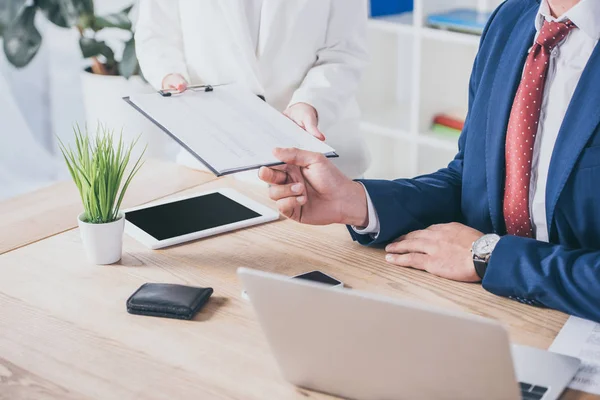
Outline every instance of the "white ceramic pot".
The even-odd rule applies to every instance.
[[[156,158],[173,161],[179,149],[179,145],[173,141],[153,123],[143,116],[124,101],[123,97],[139,94],[154,93],[155,91],[150,85],[138,76],[134,76],[129,79],[119,76],[107,76],[94,74],[83,70],[81,77],[86,123],[90,132],[94,132],[99,122],[119,133],[123,128],[123,136],[126,143],[134,140],[141,135],[140,141],[134,152],[134,156],[140,154],[147,143],[148,147],[145,158]]]
[[[125,219],[123,213],[119,213],[119,219],[113,222],[104,224],[94,224],[88,223],[82,220],[84,214],[83,213],[78,216],[78,223],[83,244],[89,261],[94,264],[99,265],[106,265],[115,263],[121,259],[122,255],[122,248]]]

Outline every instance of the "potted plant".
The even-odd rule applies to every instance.
[[[18,68],[26,66],[34,57],[41,46],[42,38],[34,23],[36,14],[41,13],[52,23],[63,28],[76,28],[80,35],[79,42],[83,57],[91,60],[91,71],[95,74],[110,76],[118,75],[128,78],[139,73],[139,66],[135,53],[135,45],[132,29],[132,23],[129,17],[132,6],[126,8],[116,13],[98,17],[94,13],[94,5],[93,0],[5,0],[0,5],[0,34],[4,40],[3,48],[9,62]],[[97,39],[97,33],[106,28],[115,28],[124,31],[127,37],[121,60],[117,62],[114,51],[103,41]]]
[[[123,127],[125,132],[143,132],[145,141],[150,143],[150,156],[164,156],[164,147],[168,142],[160,130],[145,118],[123,103],[122,97],[140,93],[151,93],[154,89],[142,78],[136,55],[132,21],[130,17],[132,6],[108,15],[96,15],[93,0],[0,0],[0,36],[3,40],[3,47],[7,60],[16,68],[23,68],[35,57],[42,43],[42,36],[35,24],[35,16],[40,13],[49,21],[58,27],[74,29],[79,33],[79,45],[82,55],[88,62],[81,75],[83,98],[88,124],[95,124],[100,120],[110,126]],[[127,141],[133,141],[135,137],[127,137]]]
[[[108,130],[105,126],[99,125],[98,130],[92,138],[86,130],[84,134],[78,126],[74,128],[75,136],[75,148],[67,147],[60,141],[60,148],[66,162],[69,171],[77,187],[85,210],[78,217],[78,223],[83,244],[90,262],[100,265],[113,264],[120,260],[122,255],[122,244],[125,219],[120,207],[126,192],[133,178],[142,166],[142,154],[130,167],[131,156],[137,140],[133,141],[128,145],[124,143],[122,135],[116,141],[112,131]]]

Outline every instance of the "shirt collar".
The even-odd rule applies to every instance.
[[[572,8],[559,18],[552,17],[549,5],[548,0],[541,0],[540,8],[537,15],[535,23],[536,29],[539,33],[543,24],[544,20],[551,21],[563,21],[567,19],[571,20],[581,31],[594,40],[600,40],[600,1],[596,0],[583,0]]]

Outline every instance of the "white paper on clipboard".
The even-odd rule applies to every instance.
[[[232,84],[213,87],[213,91],[195,90],[188,90],[181,94],[164,97],[157,93],[133,95],[124,99],[131,105],[156,124],[217,175],[223,175],[281,163],[271,154],[275,147],[292,147],[324,154],[329,157],[338,157],[334,149],[310,135],[292,121],[266,103],[247,89],[239,85]]]

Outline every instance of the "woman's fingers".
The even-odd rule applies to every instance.
[[[312,135],[318,139],[322,141],[325,141],[325,136],[318,128],[316,124],[306,124],[305,126],[305,130]]]
[[[325,141],[325,136],[318,128],[318,115],[316,109],[310,105],[305,103],[296,103],[284,111],[283,114],[285,115],[306,131],[321,141]]]
[[[184,77],[179,74],[168,74],[163,80],[162,85],[163,89],[167,89],[176,90],[179,92],[184,92],[187,88],[188,84]]]

